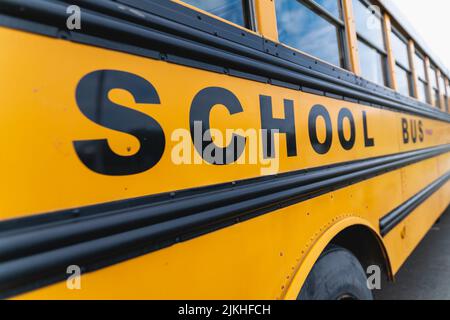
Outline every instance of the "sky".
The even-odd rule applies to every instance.
[[[450,9],[450,0],[389,0],[395,4],[415,29],[422,37],[434,54],[444,63],[448,70],[450,70],[450,39],[449,35],[450,31],[450,19],[449,15]]]

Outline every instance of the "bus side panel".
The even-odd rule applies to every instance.
[[[398,153],[400,148],[391,138],[401,130],[400,116],[394,112],[225,75],[135,56],[4,28],[0,28],[0,40],[4,45],[0,55],[0,66],[5,76],[0,77],[0,94],[4,107],[0,113],[6,124],[0,128],[2,135],[9,138],[1,141],[1,149],[10,151],[0,159],[1,166],[8,169],[5,178],[10,183],[0,186],[6,200],[0,203],[0,220],[15,218],[101,203],[193,188],[257,177],[265,173],[275,174]],[[133,75],[153,85],[161,103],[148,104],[136,103],[131,91],[115,89],[108,92],[108,97],[113,103],[141,113],[140,117],[151,117],[161,126],[165,136],[165,149],[159,162],[149,170],[135,174],[117,176],[97,173],[82,163],[74,147],[74,142],[106,139],[112,152],[122,157],[134,155],[140,149],[139,141],[133,135],[107,128],[87,118],[82,112],[76,97],[80,81],[90,74],[101,70],[112,70]],[[241,157],[246,164],[221,166],[210,165],[204,161],[196,162],[200,154],[193,148],[190,133],[190,110],[195,97],[203,90],[214,87],[235,95],[243,110],[234,114],[219,104],[213,108],[210,115],[211,127],[223,132],[227,129],[254,130],[260,147],[262,125],[261,116],[262,98],[272,102],[272,118],[285,119],[285,104],[293,103],[296,151],[288,156],[286,134],[281,134],[276,158],[270,162],[262,157],[262,148],[257,148],[257,162],[251,164],[248,149]],[[325,108],[329,115],[332,132],[332,145],[326,154],[320,154],[311,146],[309,117],[312,109]],[[349,150],[344,150],[340,144],[337,132],[338,114],[344,108],[351,112],[355,126],[355,145]],[[187,143],[189,151],[186,163],[174,164],[174,151],[181,143]],[[323,141],[327,131],[323,118],[318,116],[316,123],[318,141]],[[430,139],[410,147],[418,149],[438,144]],[[346,120],[343,129],[348,140],[350,128]],[[374,141],[369,145],[365,139],[365,134]],[[99,116],[111,110],[98,110]],[[366,132],[364,132],[364,114],[366,123]]]
[[[387,250],[391,259],[392,269],[395,274],[400,267],[430,229],[449,204],[449,198],[445,196],[448,192],[448,183],[441,187],[405,219],[386,235],[384,239]],[[406,201],[443,175],[439,171],[438,164],[443,161],[448,161],[448,155],[439,156],[441,157],[426,160],[401,169],[402,185],[402,202]]]
[[[450,171],[450,154],[445,154],[440,157],[438,162],[439,174],[441,176]],[[449,206],[450,202],[450,184],[449,182],[443,187],[442,198],[442,206],[446,208],[447,207]]]
[[[5,107],[0,109],[0,116],[6,123],[0,129],[3,137],[1,148],[10,151],[0,159],[0,166],[8,169],[4,176],[9,184],[2,184],[0,191],[7,199],[0,203],[1,220],[178,190],[246,179],[260,176],[262,165],[244,165],[214,166],[204,163],[196,165],[174,165],[171,152],[177,141],[170,140],[174,131],[181,129],[189,132],[189,111],[195,96],[205,88],[220,87],[234,94],[241,103],[243,112],[231,114],[220,103],[211,113],[211,126],[223,130],[228,128],[261,129],[260,97],[271,96],[274,118],[285,118],[285,100],[291,100],[294,106],[297,155],[289,157],[284,134],[280,140],[279,173],[392,154],[439,145],[445,139],[434,132],[449,132],[437,121],[423,119],[425,140],[406,144],[402,138],[402,115],[395,112],[206,71],[11,30],[0,27],[0,41],[4,44],[0,54],[0,65],[6,76],[0,77],[0,96]],[[315,241],[337,222],[354,217],[363,219],[377,231],[380,219],[437,176],[435,158],[410,167],[389,172],[329,193],[134,259],[83,275],[81,291],[68,290],[63,282],[23,295],[18,298],[187,298],[256,298],[267,299],[282,298],[296,271]],[[74,141],[106,139],[113,152],[123,156],[136,153],[140,145],[134,136],[100,126],[83,115],[76,100],[76,89],[80,79],[97,70],[118,70],[136,75],[151,83],[159,94],[160,104],[138,104],[130,92],[121,89],[108,91],[108,97],[116,103],[154,118],[161,124],[167,139],[166,149],[159,163],[149,171],[127,176],[107,176],[92,171],[81,162],[74,149]],[[391,255],[396,255],[394,270],[398,268],[444,206],[437,192],[405,221],[407,235],[417,230],[417,236],[398,240],[403,226],[397,226],[386,238]],[[327,108],[333,128],[333,142],[327,154],[318,154],[311,145],[308,122],[312,107]],[[336,126],[339,112],[344,106],[354,115],[356,135],[355,146],[350,150],[344,150],[339,143]],[[322,118],[317,120],[317,135],[322,142],[327,133]],[[367,118],[368,136],[374,139],[372,145],[364,140],[364,113]],[[448,167],[448,156],[442,166]],[[348,138],[349,125],[344,130]]]
[[[63,282],[16,297],[20,299],[33,299],[37,298],[52,299],[116,299],[120,298],[133,299],[200,299],[206,296],[212,299],[282,299],[298,268],[317,240],[338,222],[355,217],[366,220],[376,231],[379,218],[402,202],[400,183],[400,171],[394,171],[333,192],[232,226],[125,262],[83,275],[81,279],[82,290],[68,290]],[[391,190],[388,198],[385,190]]]

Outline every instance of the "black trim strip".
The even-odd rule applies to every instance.
[[[418,193],[385,216],[380,220],[380,232],[383,237],[387,235],[391,231],[406,218],[419,206],[444,185],[450,178],[450,172],[449,172],[429,185]]]
[[[7,16],[0,16],[0,24],[50,36],[67,38],[73,41],[163,60],[171,62],[253,80],[304,91],[312,89],[323,95],[335,94],[345,100],[354,99],[360,103],[426,117],[443,121],[450,122],[450,115],[413,99],[399,94],[385,87],[374,84],[343,70],[258,36],[254,34],[167,0],[119,0],[120,3],[102,0],[71,0],[70,4],[76,3],[82,7],[82,33],[67,30],[65,25],[67,16],[66,10],[67,4],[61,1],[27,0],[3,0],[0,7],[0,12],[20,19],[13,19]]]
[[[179,194],[172,193],[47,214],[38,217],[18,219],[0,223],[0,297],[7,297],[61,280],[66,276],[65,269],[68,265],[76,264],[83,267],[83,272],[91,271],[153,251],[279,209],[371,178],[402,167],[449,152],[450,144],[436,147],[352,162],[338,165],[294,172],[271,177],[257,178],[236,183],[190,190]]]

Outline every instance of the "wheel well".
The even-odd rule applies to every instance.
[[[342,231],[331,240],[330,244],[338,245],[348,250],[354,254],[360,262],[365,271],[370,265],[377,265],[381,268],[383,275],[385,275],[387,279],[392,280],[393,276],[390,267],[388,256],[380,239],[374,232],[367,227],[362,225],[356,225],[347,228]]]

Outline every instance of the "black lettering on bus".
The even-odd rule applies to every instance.
[[[364,137],[365,147],[373,147],[375,146],[375,142],[374,138],[371,138],[369,137],[367,119],[367,114],[364,110],[362,113],[363,117],[363,123]]]
[[[414,120],[410,120],[411,134],[411,139],[414,144],[417,143],[417,122]]]
[[[289,157],[293,157],[297,155],[296,133],[294,113],[294,101],[285,99],[284,102],[284,109],[285,119],[273,118],[272,97],[263,95],[260,95],[261,128],[270,132],[266,136],[266,140],[262,136],[264,158],[275,158],[275,151],[272,145],[273,137],[275,132],[286,134],[287,152]]]
[[[419,141],[422,142],[424,141],[424,134],[423,127],[423,123],[420,119],[419,121]]]
[[[92,121],[106,128],[129,134],[137,138],[140,144],[140,148],[134,155],[126,156],[118,155],[109,147],[107,139],[83,140],[73,142],[77,154],[80,159],[89,169],[100,174],[116,176],[136,174],[147,171],[158,163],[162,156],[165,148],[165,138],[163,130],[157,121],[143,113],[112,102],[108,97],[109,92],[114,89],[122,89],[131,93],[136,103],[143,104],[160,104],[160,99],[153,85],[142,77],[126,72],[111,70],[99,70],[88,74],[79,81],[76,90],[76,100],[79,108],[84,115]]]
[[[338,134],[340,142],[342,146],[345,150],[351,150],[354,146],[356,138],[356,134],[355,123],[354,118],[350,110],[346,108],[342,108],[339,112],[338,117]],[[344,119],[348,119],[350,126],[350,137],[348,140],[345,138],[344,129]]]
[[[190,125],[191,137],[195,147],[205,161],[215,165],[221,165],[230,164],[236,161],[244,151],[246,142],[246,138],[236,134],[232,134],[232,140],[226,148],[222,148],[215,145],[211,138],[210,131],[210,114],[215,105],[224,105],[231,115],[244,111],[239,100],[232,92],[226,89],[218,87],[209,87],[200,91],[193,99],[190,110]],[[201,123],[202,133],[202,145],[198,146],[195,142],[195,122]],[[204,153],[205,149],[211,145],[215,146],[211,153],[213,159],[205,158]],[[217,161],[216,152],[222,155],[221,159]]]
[[[314,150],[319,154],[326,154],[330,150],[332,143],[332,126],[331,119],[329,113],[325,107],[321,105],[316,105],[312,107],[312,108],[309,114],[308,122],[309,136],[311,144]],[[319,117],[323,118],[325,122],[326,137],[324,142],[320,142],[318,138],[316,122]]]
[[[402,119],[402,125],[403,143],[405,144],[409,143],[409,136],[408,123],[407,119],[403,118]]]

